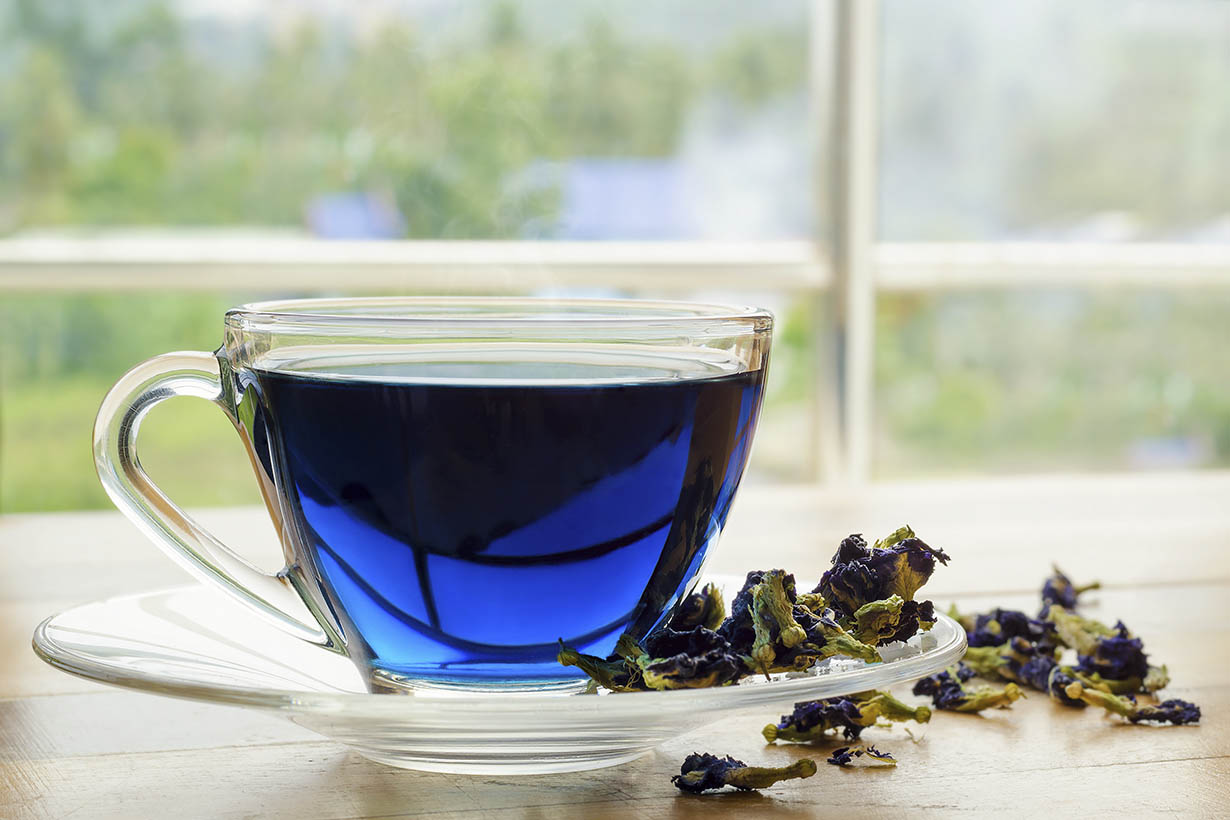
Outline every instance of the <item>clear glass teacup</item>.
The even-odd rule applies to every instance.
[[[216,352],[173,352],[145,361],[119,380],[100,407],[94,434],[96,464],[104,487],[117,506],[177,562],[296,636],[349,655],[375,692],[420,685],[538,689],[573,684],[582,673],[555,662],[560,643],[604,657],[624,632],[643,638],[693,586],[721,531],[747,461],[764,391],[773,321],[767,311],[705,304],[639,301],[405,297],[278,301],[242,306],[225,314],[225,341]],[[287,566],[273,575],[254,567],[199,526],[152,483],[136,455],[140,419],[157,403],[181,394],[208,399],[222,408],[241,436],[283,548]]]

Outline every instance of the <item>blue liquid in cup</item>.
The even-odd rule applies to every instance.
[[[596,353],[592,361],[484,362],[376,359],[245,371],[241,380],[258,393],[258,451],[276,478],[283,513],[294,526],[301,568],[340,627],[349,653],[375,669],[413,678],[479,683],[560,680],[581,674],[557,664],[558,639],[587,653],[606,656],[624,631],[643,637],[693,582],[725,519],[746,462],[762,395],[763,371],[682,360],[610,359]]]

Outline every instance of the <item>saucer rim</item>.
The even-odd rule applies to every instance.
[[[93,682],[177,698],[273,710],[316,713],[349,711],[405,713],[410,698],[415,703],[464,708],[498,706],[499,711],[538,710],[547,698],[554,706],[587,704],[609,711],[644,712],[647,708],[674,712],[703,708],[733,709],[835,696],[834,685],[851,678],[851,686],[843,688],[845,694],[916,680],[959,661],[967,648],[965,631],[949,616],[936,612],[937,627],[941,624],[952,634],[946,642],[910,657],[841,671],[732,686],[625,693],[605,693],[578,701],[578,693],[546,692],[493,692],[429,688],[392,695],[372,692],[280,689],[193,683],[174,677],[129,673],[58,643],[48,632],[56,620],[81,609],[120,601],[210,589],[196,582],[104,598],[66,608],[40,621],[32,636],[32,649],[39,658],[56,669]],[[862,681],[868,674],[892,669],[870,685]]]

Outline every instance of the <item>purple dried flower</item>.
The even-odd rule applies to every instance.
[[[843,766],[850,766],[855,758],[866,755],[870,759],[896,766],[896,761],[893,755],[879,750],[872,745],[862,746],[842,747],[835,750],[826,762],[832,765]]]
[[[687,631],[700,625],[715,631],[725,618],[725,605],[720,591],[715,584],[709,583],[699,592],[692,593],[677,604],[668,623],[669,628],[678,631]]]
[[[797,703],[792,714],[783,716],[778,724],[765,726],[762,732],[767,742],[781,740],[793,742],[808,742],[825,739],[827,732],[841,730],[847,740],[857,740],[864,728],[874,725],[881,719],[899,722],[912,720],[921,723],[928,723],[932,710],[926,706],[910,706],[886,691],[869,691],[848,698],[840,697]]]
[[[1073,684],[1080,684],[1067,667],[1056,666],[1051,670],[1048,680],[1047,692],[1053,700],[1065,706],[1074,707],[1083,707],[1085,702],[1070,693]]]
[[[966,688],[963,683],[973,677],[973,671],[962,663],[941,672],[917,681],[912,692],[917,695],[930,695],[934,707],[942,710],[962,712],[977,712],[994,707],[1005,707],[1024,695],[1018,685],[1012,681],[1000,688],[986,686],[975,688]]]
[[[1034,643],[1044,642],[1053,643],[1055,626],[1047,622],[1030,618],[1021,611],[997,608],[987,613],[975,616],[974,629],[967,631],[968,644],[973,647],[994,646],[1002,645],[1013,638],[1020,637]]]
[[[1154,706],[1138,706],[1135,714],[1128,718],[1132,723],[1149,722],[1166,722],[1177,725],[1198,723],[1201,718],[1201,710],[1196,704],[1179,699],[1170,699]]]
[[[1073,609],[1077,606],[1079,595],[1086,591],[1100,588],[1100,582],[1095,582],[1085,585],[1077,586],[1056,566],[1052,566],[1052,575],[1047,578],[1041,590],[1042,608],[1038,617],[1044,619],[1051,605],[1058,605],[1067,609]]]
[[[959,662],[955,667],[950,667],[930,676],[919,679],[915,684],[912,690],[913,695],[921,695],[932,696],[942,688],[955,683],[960,684],[971,679],[975,676],[975,671],[963,662]]]
[[[829,606],[843,617],[850,617],[865,604],[898,595],[905,600],[912,600],[916,591],[931,577],[937,561],[947,564],[949,558],[942,550],[933,548],[916,537],[908,527],[904,527],[869,548],[862,536],[853,535],[843,540],[834,557],[832,568],[826,572],[813,592],[821,594]]]
[[[1138,638],[1132,637],[1126,626],[1120,621],[1115,624],[1115,636],[1098,638],[1093,652],[1089,654],[1080,654],[1076,670],[1087,675],[1097,674],[1108,680],[1125,680],[1134,678],[1142,681],[1149,673],[1149,666],[1143,648],[1143,642]]]
[[[854,754],[850,747],[841,747],[834,750],[832,754],[826,762],[832,765],[844,766],[849,765],[853,762]]]
[[[792,714],[783,716],[777,725],[774,739],[786,734],[802,736],[818,736],[825,731],[841,729],[846,739],[857,740],[865,727],[862,721],[862,713],[856,701],[843,697],[797,703]]]
[[[815,774],[817,768],[814,761],[806,758],[784,767],[754,767],[728,756],[720,757],[706,753],[694,753],[686,758],[681,766],[680,774],[672,777],[672,783],[683,791],[696,794],[712,789],[718,789],[728,785],[743,790],[766,788],[783,780],[809,777]]]

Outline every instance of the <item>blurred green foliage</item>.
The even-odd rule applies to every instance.
[[[936,294],[892,294],[879,297],[876,347],[877,474],[889,476],[1084,469],[1182,468],[1230,465],[1230,383],[1226,379],[1226,351],[1230,346],[1230,293],[1152,290],[1088,291],[1030,289]]]
[[[225,309],[244,299],[218,294],[179,294],[111,293],[107,294],[8,294],[0,303],[0,511],[52,510],[105,507],[109,505],[94,473],[90,436],[94,416],[105,392],[128,368],[148,357],[173,350],[216,348],[221,341],[221,317]],[[192,504],[259,503],[240,444],[225,417],[208,403],[177,399],[154,410],[143,426],[143,462],[173,496]]]
[[[366,38],[339,38],[309,22],[279,36],[262,34],[251,58],[228,66],[193,49],[183,22],[160,3],[148,3],[103,25],[87,26],[66,0],[14,0],[0,40],[8,69],[0,77],[0,233],[34,225],[301,225],[305,203],[321,192],[363,189],[391,193],[405,217],[409,236],[435,238],[513,238],[554,215],[559,197],[548,186],[519,190],[517,175],[533,162],[585,157],[662,157],[674,154],[689,104],[702,94],[718,94],[749,105],[802,88],[806,72],[805,31],[747,31],[714,50],[692,53],[669,43],[633,39],[598,17],[576,36],[548,45],[525,37],[515,5],[493,4],[481,30],[454,43],[425,42],[410,22],[388,22]]]

